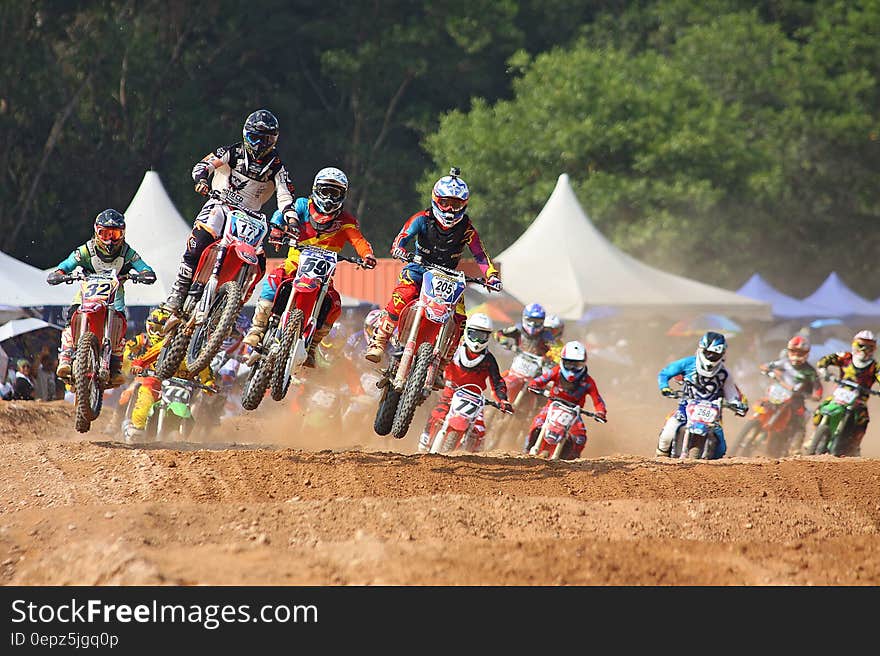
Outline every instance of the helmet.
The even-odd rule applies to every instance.
[[[163,335],[164,325],[170,314],[167,310],[160,306],[153,309],[149,314],[145,323],[146,335],[149,342],[150,346],[154,346],[162,341]]]
[[[870,364],[873,360],[873,356],[876,349],[876,338],[874,333],[869,330],[861,330],[854,336],[852,344],[852,350],[853,362],[855,366],[861,368]]]
[[[586,373],[587,367],[587,355],[585,346],[581,343],[577,341],[570,341],[565,344],[560,354],[560,371],[566,381],[573,382],[579,379]]]
[[[719,371],[722,365],[727,346],[725,337],[721,334],[713,331],[709,331],[703,335],[699,342],[696,354],[696,368],[699,375],[708,377],[713,376]]]
[[[343,171],[334,167],[327,167],[320,170],[315,177],[313,184],[311,197],[315,206],[324,215],[333,215],[341,209],[346,198],[348,187],[348,180]]]
[[[106,209],[96,216],[94,223],[94,242],[99,256],[103,258],[112,259],[118,255],[125,238],[125,217],[115,209]]]
[[[443,228],[450,228],[459,222],[464,217],[469,197],[469,190],[467,185],[459,176],[459,169],[453,168],[448,176],[441,177],[435,184],[432,190],[432,211],[433,215]]]
[[[475,313],[466,319],[464,334],[464,343],[472,353],[481,353],[487,349],[492,330],[493,329],[491,320],[486,314],[480,313]]]
[[[277,119],[269,110],[261,109],[250,114],[245,121],[242,132],[244,146],[248,153],[257,159],[261,159],[275,147],[279,133],[279,124]]]
[[[557,314],[551,314],[546,317],[544,321],[544,328],[549,331],[553,339],[557,340],[561,339],[564,329],[564,322]]]
[[[789,340],[786,347],[788,358],[792,365],[798,366],[805,363],[809,354],[811,346],[808,338],[802,335],[796,335]]]
[[[366,316],[364,320],[364,326],[363,328],[365,337],[368,342],[372,340],[373,333],[380,322],[383,315],[383,309],[372,309]]]
[[[535,336],[543,329],[545,321],[546,315],[545,309],[538,303],[533,303],[523,308],[522,319],[522,326],[525,333],[530,336]]]

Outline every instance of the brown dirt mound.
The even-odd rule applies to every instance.
[[[673,462],[648,457],[667,405],[613,411],[608,426],[593,425],[583,461],[551,463],[502,450],[486,455],[427,456],[414,453],[422,413],[406,439],[380,438],[367,429],[359,434],[296,432],[296,417],[269,402],[264,409],[224,422],[222,431],[204,443],[127,447],[102,434],[100,422],[85,437],[73,432],[71,407],[62,403],[0,403],[0,453],[5,466],[0,481],[0,573],[2,584],[127,584],[462,585],[877,585],[880,581],[880,461],[870,458],[726,459],[709,463]]]

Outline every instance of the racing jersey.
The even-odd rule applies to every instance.
[[[301,245],[312,245],[339,253],[346,244],[350,243],[362,258],[373,254],[372,246],[361,232],[358,221],[355,216],[344,210],[340,211],[332,221],[322,225],[313,220],[314,216],[319,214],[310,198],[301,197],[296,199],[294,206],[297,218],[297,227],[299,231],[299,241]],[[272,226],[284,229],[287,225],[281,210],[276,210],[271,219]],[[298,262],[300,251],[291,246],[286,259],[294,263]]]
[[[259,211],[275,192],[278,208],[283,212],[290,208],[294,201],[294,188],[286,167],[274,149],[260,161],[251,157],[240,141],[239,142],[225,147],[219,147],[194,165],[192,172],[193,182],[210,179],[212,190],[225,190],[231,199],[254,211]]]
[[[818,369],[824,369],[830,366],[837,366],[840,370],[842,379],[854,382],[869,390],[875,382],[880,383],[880,367],[873,359],[866,367],[858,368],[853,361],[851,352],[830,353],[822,358],[817,362]],[[870,395],[861,392],[859,398],[864,404]]]
[[[591,398],[596,413],[606,413],[606,405],[600,394],[593,378],[586,371],[578,380],[571,382],[566,380],[561,374],[560,365],[555,365],[548,371],[532,380],[528,386],[543,389],[549,384],[553,383],[550,393],[549,400],[559,399],[573,403],[583,407],[587,397]]]
[[[492,387],[497,401],[508,401],[506,382],[501,376],[498,364],[493,354],[487,351],[481,361],[474,367],[465,367],[461,364],[460,353],[463,346],[459,346],[452,359],[445,367],[444,374],[448,386],[458,387],[464,385],[473,384],[478,386],[482,390],[486,389],[488,380]]]
[[[723,366],[712,376],[707,377],[699,375],[696,369],[696,356],[694,355],[671,362],[658,373],[658,386],[661,390],[669,386],[670,379],[680,376],[682,377],[682,390],[687,398],[712,401],[722,398],[731,403],[746,403],[744,398],[736,385],[730,372]]]

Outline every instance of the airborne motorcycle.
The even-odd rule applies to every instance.
[[[299,263],[295,274],[283,280],[276,291],[270,316],[261,341],[254,349],[248,362],[251,367],[242,396],[242,406],[248,410],[257,409],[270,384],[272,398],[278,402],[286,396],[292,377],[304,362],[318,323],[321,308],[331,283],[338,261],[342,260],[364,267],[365,263],[362,258],[344,256],[330,250],[311,245],[303,246],[291,240],[286,240],[280,245],[290,245],[300,250]]]
[[[164,379],[170,379],[184,360],[187,370],[196,374],[209,365],[231,331],[242,308],[263,273],[258,256],[268,229],[266,217],[243,206],[239,194],[232,190],[214,191],[209,194],[210,198],[221,201],[220,206],[226,214],[224,232],[212,245],[205,249],[198,263],[189,292],[181,310],[181,318],[173,317],[166,322],[166,333],[168,337],[156,363],[157,377]]]
[[[423,278],[419,297],[405,306],[400,315],[397,327],[397,337],[402,347],[390,352],[388,368],[382,371],[382,378],[378,384],[383,389],[374,423],[374,430],[379,435],[391,434],[398,439],[405,437],[417,408],[431,394],[442,361],[451,359],[460,337],[454,318],[456,306],[463,294],[467,283],[479,284],[494,290],[483,279],[467,276],[462,271],[432,264],[424,264],[426,270]],[[418,255],[407,254],[402,261],[422,263]]]

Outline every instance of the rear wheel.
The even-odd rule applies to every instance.
[[[103,398],[103,391],[97,379],[97,371],[100,359],[99,341],[93,333],[87,332],[79,338],[74,363],[74,373],[76,400],[75,417],[75,426],[77,431],[83,433],[89,431],[91,422],[97,418],[101,409]]]
[[[425,342],[418,347],[414,364],[409,373],[394,418],[391,431],[392,435],[399,440],[405,437],[413,418],[416,408],[424,400],[422,395],[426,382],[426,378],[430,362],[433,356],[433,343]]]
[[[747,422],[737,437],[731,452],[731,456],[738,456],[747,457],[752,455],[756,445],[759,444],[762,438],[766,437],[766,432],[762,430],[760,419],[752,419]]]
[[[278,353],[275,357],[271,373],[271,395],[274,400],[279,401],[285,397],[290,386],[292,365],[295,354],[292,350],[301,337],[304,318],[303,312],[298,308],[290,312],[288,320],[283,330]]]
[[[214,356],[222,346],[223,342],[229,335],[239,314],[241,299],[241,287],[237,281],[231,280],[221,285],[217,290],[204,323],[196,328],[189,342],[186,354],[186,369],[196,375],[209,365]]]

